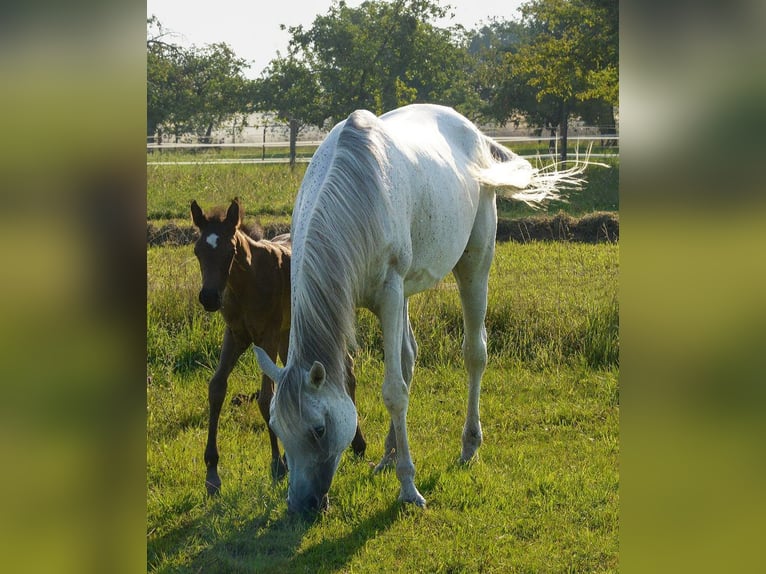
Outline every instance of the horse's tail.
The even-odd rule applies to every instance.
[[[510,187],[522,190],[528,187],[531,183],[534,170],[529,162],[488,137],[483,139],[486,146],[483,159],[486,166],[478,170],[477,178],[480,183],[493,187]]]
[[[580,187],[585,180],[580,177],[589,163],[587,158],[583,161],[575,161],[574,167],[564,170],[558,170],[559,163],[554,163],[543,168],[535,168],[525,159],[488,137],[483,137],[485,166],[476,171],[477,180],[484,185],[501,188],[512,188],[516,189],[507,196],[534,206],[548,200],[555,199],[562,200],[562,191]]]

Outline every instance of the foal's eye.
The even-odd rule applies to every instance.
[[[325,427],[320,425],[321,426],[317,426],[312,429],[312,433],[316,438],[320,439],[324,436],[325,432]]]

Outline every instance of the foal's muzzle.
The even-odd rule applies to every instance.
[[[211,312],[217,311],[221,306],[221,298],[220,294],[217,290],[209,289],[202,289],[199,294],[199,300],[206,311]]]

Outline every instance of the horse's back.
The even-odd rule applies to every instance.
[[[483,206],[494,209],[494,191],[484,193],[473,175],[474,170],[483,166],[485,149],[482,145],[482,134],[465,118],[449,107],[421,104],[400,108],[382,116],[380,120],[394,145],[389,155],[398,166],[392,166],[392,194],[406,194],[398,203],[406,207],[408,226],[401,239],[410,243],[412,262],[405,278],[405,291],[414,293],[430,287],[452,270],[462,254],[472,233],[477,212]]]
[[[481,201],[495,201],[492,192],[482,199],[481,187],[472,172],[485,161],[486,148],[482,146],[482,134],[465,118],[448,107],[416,103],[377,117],[369,111],[357,110],[333,129],[313,158],[300,189],[293,215],[294,258],[299,261],[308,238],[310,220],[321,210],[324,195],[335,194],[340,199],[334,203],[325,202],[325,207],[333,205],[334,232],[346,233],[348,242],[358,242],[363,236],[365,241],[377,233],[375,252],[368,253],[368,268],[376,273],[375,282],[383,277],[379,270],[394,260],[405,279],[405,291],[414,293],[430,287],[452,270],[466,247]],[[351,200],[359,203],[347,212],[354,221],[340,223],[339,209],[345,210]],[[345,181],[345,192],[339,193],[327,181]],[[350,232],[351,227],[362,227],[364,234]],[[339,245],[345,239],[338,236]]]
[[[444,155],[452,158],[458,169],[463,169],[481,159],[483,135],[469,120],[451,108],[432,104],[414,104],[396,109],[381,116],[380,120],[399,149],[411,148],[420,154]]]

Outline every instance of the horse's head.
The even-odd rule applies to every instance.
[[[356,409],[345,388],[345,381],[329,381],[324,366],[316,361],[308,370],[294,365],[280,369],[261,348],[255,348],[259,364],[266,375],[277,383],[277,392],[271,402],[269,425],[283,444],[289,470],[288,511],[304,514],[326,509],[328,505],[328,492],[343,452],[351,443],[356,431],[357,417]]]
[[[241,222],[242,213],[239,202],[235,198],[224,215],[222,210],[216,210],[209,215],[205,215],[195,200],[191,202],[192,219],[200,232],[200,237],[195,244],[194,251],[200,265],[202,276],[202,287],[199,294],[199,301],[207,311],[213,312],[221,307],[222,295],[226,285],[235,253],[235,234]]]

